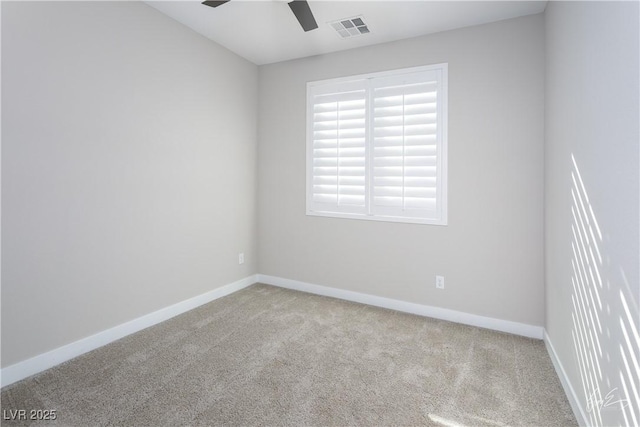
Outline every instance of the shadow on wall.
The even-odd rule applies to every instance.
[[[573,326],[572,333],[575,360],[579,368],[582,390],[576,390],[586,408],[589,424],[594,426],[617,425],[640,426],[640,399],[639,395],[640,373],[639,359],[640,351],[640,338],[636,322],[639,312],[623,269],[615,266],[603,251],[603,235],[592,207],[576,161],[572,154],[572,230],[573,234],[572,243]]]

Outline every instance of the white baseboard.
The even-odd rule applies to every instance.
[[[586,415],[585,409],[578,398],[574,388],[571,384],[564,368],[558,357],[550,338],[545,329],[544,334],[544,342],[556,372],[559,378],[577,421],[580,426],[589,426],[588,418]]]
[[[3,387],[55,366],[83,354],[134,333],[164,321],[212,301],[247,287],[257,282],[257,275],[252,275],[240,280],[223,286],[195,297],[188,299],[132,320],[122,324],[39,355],[7,367],[0,370],[0,383]]]
[[[470,325],[537,339],[543,339],[544,327],[487,317],[436,307],[418,304],[382,297],[334,288],[266,275],[257,274],[257,282],[285,288],[326,296],[399,311]]]
[[[7,367],[0,370],[0,386],[3,387],[38,373],[83,354],[205,304],[259,282],[271,285],[390,309],[509,333],[533,338],[542,339],[544,331],[542,327],[465,313],[447,309],[419,304],[318,285],[268,275],[256,274],[151,313],[117,326]],[[552,357],[558,373],[557,358]],[[564,387],[565,382],[559,372]]]

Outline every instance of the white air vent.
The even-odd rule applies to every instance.
[[[329,24],[338,34],[342,38],[348,38],[357,36],[369,33],[370,31],[367,25],[366,25],[362,16],[355,16],[357,17],[347,18],[331,22]]]

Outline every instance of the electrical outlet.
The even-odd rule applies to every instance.
[[[436,276],[436,288],[439,289],[444,289],[444,276]]]
[[[238,258],[238,264],[244,264],[244,253],[239,253]]]

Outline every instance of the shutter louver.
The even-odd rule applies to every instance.
[[[312,189],[312,209],[322,211],[353,213],[366,213],[365,195],[366,191],[366,90],[362,88],[338,93],[320,94],[313,95],[312,108]]]

